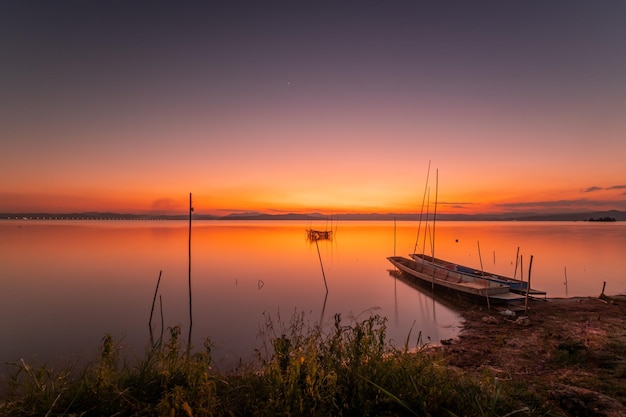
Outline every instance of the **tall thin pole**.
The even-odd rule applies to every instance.
[[[438,196],[438,168],[436,171],[436,177],[435,198],[435,202],[433,220],[432,246],[432,258],[433,264],[435,261],[435,237],[437,208]],[[433,272],[433,277],[431,285],[432,289],[433,291],[434,289],[434,280],[435,272]]]
[[[481,254],[480,245],[479,241],[477,241],[478,249],[479,258],[481,269],[481,276],[484,276],[484,270],[482,260]]]
[[[396,223],[396,218],[394,215],[394,249],[393,253],[395,257],[396,255]]]
[[[478,247],[478,251],[481,268],[481,275],[483,278],[484,283],[485,287],[485,295],[488,308],[490,310],[489,288],[489,281],[485,279],[484,278],[484,272],[481,254],[480,245],[479,241],[477,241]]]
[[[516,279],[516,276],[519,263],[519,253],[520,249],[519,245],[517,249],[516,260],[514,274],[513,279]],[[520,279],[523,283],[523,277],[520,277]]]
[[[428,187],[428,193],[427,210],[425,222],[427,231],[425,231],[424,236],[423,243],[422,254],[426,254],[426,244],[427,234],[429,238],[430,237],[432,236],[429,235],[430,231],[430,227],[428,223],[428,219],[430,208],[430,187]],[[432,241],[431,243],[431,253],[432,251]]]
[[[413,253],[417,253],[417,249],[419,237],[422,221],[422,216],[423,214],[425,201],[428,188],[429,175],[430,171],[431,161],[429,160],[427,175],[424,194],[422,204],[418,226],[418,229],[414,248]]]
[[[530,258],[528,273],[528,291],[526,292],[525,305],[525,314],[527,317],[528,313],[528,302],[531,285],[531,272],[533,260],[533,255],[531,255]]]
[[[187,353],[189,354],[191,348],[192,328],[193,323],[192,314],[192,297],[191,274],[191,242],[192,220],[192,214],[193,210],[192,201],[192,193],[189,193],[189,217],[188,240],[188,281],[189,303],[189,329],[187,349]]]

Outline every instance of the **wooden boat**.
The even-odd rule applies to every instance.
[[[477,270],[473,268],[457,264],[436,258],[433,258],[427,255],[414,253],[409,256],[417,262],[423,262],[434,263],[443,268],[471,277],[477,277],[505,285],[509,286],[510,290],[513,292],[525,295],[527,293],[534,296],[542,295],[545,296],[546,292],[529,288],[528,282],[513,278],[489,272]]]
[[[387,258],[393,265],[411,277],[417,283],[424,285],[432,286],[434,289],[447,291],[479,301],[496,304],[520,303],[524,301],[525,297],[519,294],[511,292],[510,287],[506,285],[479,277],[460,273],[431,262],[426,259],[418,258],[420,261],[397,256],[393,256]]]

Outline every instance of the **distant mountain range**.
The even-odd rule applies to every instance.
[[[437,214],[437,220],[446,221],[593,221],[626,221],[626,212],[615,210],[603,211],[551,214],[530,213],[516,214]],[[324,220],[343,221],[366,220],[396,220],[400,221],[419,220],[420,214],[371,213],[363,214],[334,214],[330,216],[318,213],[300,214],[296,213],[278,214],[271,214],[255,212],[247,212],[243,213],[234,213],[224,216],[218,216],[194,213],[192,219],[197,220],[296,220],[315,221]],[[163,214],[164,215],[101,212],[61,213],[39,213],[0,213],[0,219],[57,219],[80,220],[98,219],[103,220],[185,220],[189,218],[185,213],[181,215]]]

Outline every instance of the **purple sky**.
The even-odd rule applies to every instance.
[[[459,211],[626,208],[624,159],[626,152],[626,1],[422,2],[167,2],[8,1],[0,3],[0,137],[3,145],[0,154],[0,210],[178,209],[192,190],[206,211],[255,210],[415,211],[421,202],[428,161],[441,171],[440,200]]]

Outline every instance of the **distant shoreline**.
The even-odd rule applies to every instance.
[[[239,221],[258,220],[333,221],[413,221],[420,220],[420,214],[371,213],[367,214],[337,214],[330,216],[322,215],[317,213],[307,214],[290,213],[286,214],[242,213],[234,213],[224,216],[218,216],[207,214],[193,214],[192,220],[235,220]],[[549,214],[526,213],[522,214],[477,214],[473,215],[459,214],[437,214],[437,221],[568,221],[605,222],[626,221],[626,212],[615,210],[605,211]],[[162,215],[102,212],[65,213],[40,213],[0,213],[0,220],[139,220],[151,221],[168,220],[189,220],[188,215],[160,214]]]

